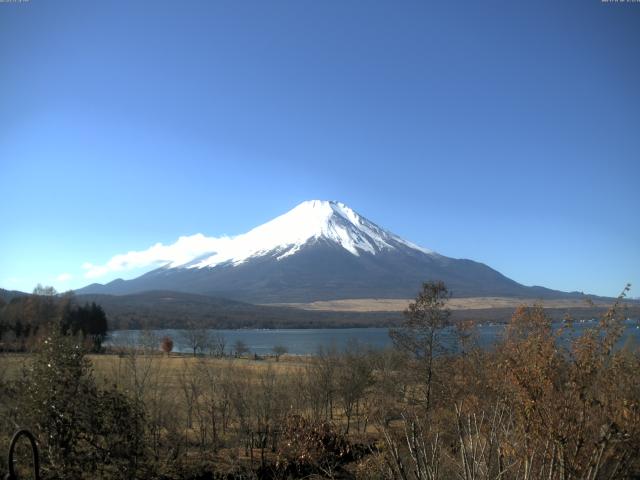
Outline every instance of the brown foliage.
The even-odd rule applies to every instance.
[[[352,461],[362,455],[362,449],[353,447],[344,435],[340,434],[332,424],[327,422],[312,422],[299,415],[290,415],[283,424],[282,439],[277,455],[276,469],[283,478],[300,478],[312,474],[319,474],[332,478],[336,475],[337,470],[346,463]]]
[[[163,353],[168,354],[173,350],[174,344],[173,340],[168,336],[166,336],[161,339],[160,344],[160,349]]]

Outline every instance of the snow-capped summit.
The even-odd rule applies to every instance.
[[[148,251],[165,262],[160,267],[134,279],[114,281],[105,285],[91,284],[77,293],[129,294],[153,290],[176,291],[217,296],[258,303],[285,302],[299,302],[352,298],[413,298],[423,282],[429,280],[443,280],[456,296],[496,296],[547,297],[562,293],[534,287],[525,287],[483,264],[471,260],[450,258],[414,245],[363,217],[341,202],[312,200],[301,203],[286,213],[245,233],[232,237],[206,237],[200,234],[180,238],[173,246],[155,245]],[[146,252],[131,252],[122,258],[114,257],[113,261],[118,264],[126,260],[136,262],[140,256],[144,261]]]
[[[406,241],[368,220],[343,203],[334,201],[310,200],[301,203],[288,212],[243,234],[231,238],[219,239],[215,252],[184,263],[172,263],[169,267],[199,268],[212,267],[229,262],[236,266],[252,258],[268,254],[280,260],[296,253],[304,246],[322,240],[336,244],[355,256],[365,253],[375,254],[384,250],[393,250],[399,248],[411,248],[427,254],[433,254],[430,250],[424,249]]]

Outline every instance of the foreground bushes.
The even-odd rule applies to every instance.
[[[554,330],[542,307],[521,307],[516,311],[501,343],[491,352],[476,351],[456,357],[437,359],[434,369],[434,405],[404,410],[401,429],[384,428],[386,477],[409,479],[461,478],[466,479],[591,479],[636,478],[640,475],[640,359],[637,345],[619,346],[624,327],[620,305],[616,304],[601,320],[598,325],[571,341],[566,341],[570,321],[560,331]]]
[[[460,324],[458,354],[448,354],[439,341],[439,332],[447,320],[445,286],[430,283],[409,311],[407,326],[397,334],[399,349],[373,352],[352,344],[344,353],[325,349],[312,359],[272,364],[215,359],[166,357],[150,342],[148,352],[129,348],[116,355],[98,357],[103,368],[97,373],[74,338],[54,328],[27,363],[21,379],[4,382],[0,406],[0,422],[7,437],[18,424],[36,432],[44,458],[44,473],[47,478],[246,478],[283,479],[287,478],[474,479],[587,479],[638,478],[640,471],[640,354],[636,345],[619,345],[623,330],[621,305],[615,305],[599,324],[578,338],[556,329],[539,306],[517,309],[501,343],[489,351],[474,347],[474,329]]]
[[[90,363],[73,337],[63,335],[61,327],[56,324],[48,336],[43,339],[41,347],[34,359],[24,370],[23,377],[16,386],[16,392],[20,402],[14,405],[13,413],[21,426],[29,428],[39,440],[43,459],[43,472],[46,476],[71,479],[104,476],[115,478],[135,478],[139,472],[143,451],[144,415],[142,405],[115,389],[101,390],[97,388]]]

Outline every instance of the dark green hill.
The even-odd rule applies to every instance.
[[[256,305],[215,297],[171,291],[150,291],[128,295],[111,295],[93,294],[77,295],[78,303],[95,302],[103,307],[108,316],[110,329],[167,328],[188,328],[194,326],[212,328],[306,328],[376,326],[388,325],[399,319],[401,314],[397,312],[379,312],[371,313],[349,312],[321,312],[282,307]]]

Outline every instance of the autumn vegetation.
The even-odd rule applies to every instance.
[[[313,357],[294,357],[275,345],[273,359],[254,360],[242,344],[226,346],[223,338],[202,346],[203,331],[187,333],[193,350],[187,355],[172,354],[173,339],[149,337],[141,344],[101,353],[88,327],[70,327],[68,311],[79,307],[45,298],[36,298],[48,319],[19,351],[0,356],[0,450],[5,451],[12,431],[23,426],[35,433],[41,449],[43,478],[168,479],[250,479],[327,478],[422,480],[525,479],[546,480],[639,478],[640,474],[640,353],[638,345],[622,342],[625,292],[593,328],[574,333],[569,317],[558,330],[541,306],[521,306],[515,311],[501,342],[491,349],[478,348],[474,323],[455,323],[458,344],[453,352],[442,344],[442,329],[452,322],[447,308],[448,292],[442,283],[427,283],[405,313],[405,323],[390,332],[395,348],[380,351],[353,344],[344,350],[322,349]],[[20,449],[19,463],[28,467],[30,457]]]

